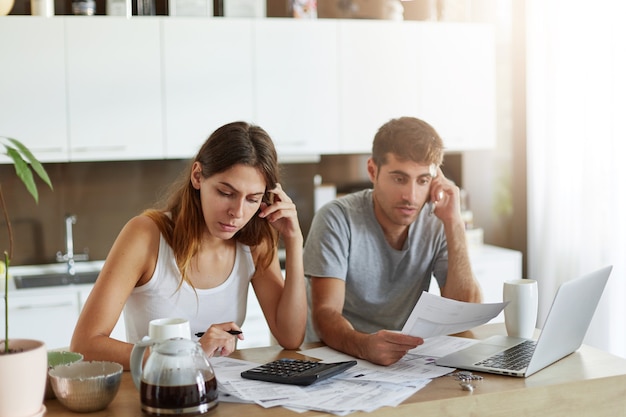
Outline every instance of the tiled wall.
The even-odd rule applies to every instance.
[[[54,186],[54,191],[49,190],[43,183],[39,181],[40,200],[38,206],[16,177],[12,165],[0,165],[0,183],[13,227],[14,243],[13,265],[54,263],[57,251],[66,252],[64,215],[71,213],[77,215],[77,221],[73,228],[75,253],[82,253],[86,247],[92,260],[105,259],[111,246],[124,224],[132,217],[153,206],[165,193],[169,184],[177,178],[180,173],[187,170],[188,162],[181,160],[160,160],[156,161],[134,161],[44,164]],[[306,236],[313,209],[312,197],[313,178],[316,164],[287,164],[282,166],[282,181],[287,191],[297,204],[301,225]],[[0,251],[8,250],[8,239],[4,219],[0,219]]]

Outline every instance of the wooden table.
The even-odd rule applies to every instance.
[[[453,378],[445,377],[437,378],[398,407],[383,407],[371,413],[358,412],[350,415],[394,417],[399,416],[527,416],[605,416],[609,417],[626,416],[626,360],[588,346],[582,346],[578,351],[545,369],[527,378],[520,378],[483,374],[484,380],[478,383],[474,392],[463,391]],[[120,389],[115,399],[105,410],[88,415],[96,417],[135,417],[141,415],[140,399],[129,372],[124,372]],[[214,417],[277,417],[318,416],[324,414],[317,412],[295,413],[282,407],[267,409],[251,404],[220,403],[216,409],[206,415]],[[247,349],[235,352],[232,357],[262,363],[282,357],[299,358],[303,356],[294,351],[286,351],[277,346]],[[505,332],[502,324],[489,324],[459,335],[480,339]],[[81,415],[68,411],[56,400],[49,400],[45,402],[47,408],[46,417],[68,417]]]

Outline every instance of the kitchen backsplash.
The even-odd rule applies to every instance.
[[[0,178],[14,233],[15,244],[12,265],[41,264],[54,262],[58,251],[65,253],[65,214],[75,214],[77,218],[73,231],[75,253],[82,253],[87,249],[91,260],[105,259],[110,248],[122,227],[130,218],[155,205],[164,195],[168,187],[188,165],[188,160],[158,160],[154,161],[135,161],[44,164],[54,186],[53,191],[39,185],[40,199],[37,206],[16,178],[11,165],[0,165]],[[312,179],[316,168],[316,164],[284,164],[281,169],[285,188],[298,205],[298,211],[303,230],[306,234],[313,212],[312,192],[313,184]],[[4,220],[0,224],[0,249],[8,248],[8,240]]]
[[[126,222],[146,209],[154,206],[164,198],[169,186],[188,168],[188,160],[148,160],[140,161],[49,163],[44,164],[55,190],[39,185],[40,199],[37,206],[16,177],[12,166],[0,164],[0,180],[14,231],[15,244],[12,265],[45,264],[55,262],[57,252],[66,253],[66,232],[65,215],[70,214],[76,215],[76,222],[73,226],[74,253],[79,254],[88,251],[90,260],[105,259],[116,237]],[[367,155],[354,154],[350,155],[322,155],[319,162],[281,164],[281,183],[288,194],[296,203],[301,226],[306,239],[314,211],[315,177],[335,187],[340,194],[371,186],[365,169]],[[445,174],[462,187],[462,158],[460,154],[447,154],[443,166]],[[8,247],[8,239],[4,221],[0,218],[0,252]]]

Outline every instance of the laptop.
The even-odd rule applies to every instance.
[[[436,360],[437,365],[475,371],[521,377],[527,377],[576,351],[581,345],[613,267],[607,266],[598,270],[573,280],[563,283],[558,289],[538,340],[525,339],[506,336],[492,336],[469,347],[442,357]]]

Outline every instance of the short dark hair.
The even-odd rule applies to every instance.
[[[374,138],[372,152],[372,159],[377,166],[384,165],[387,161],[387,154],[392,153],[399,159],[404,160],[408,159],[421,164],[434,164],[439,167],[443,162],[444,152],[444,147],[442,139],[433,127],[424,121],[414,117],[399,117],[391,120],[380,127]]]

